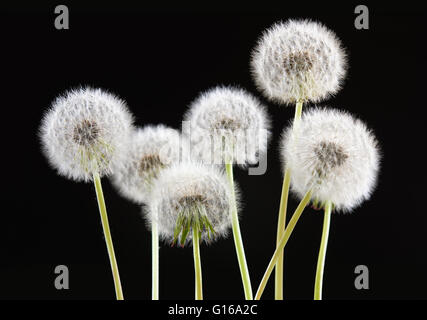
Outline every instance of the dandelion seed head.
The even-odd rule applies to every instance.
[[[69,91],[55,100],[43,118],[39,132],[43,152],[51,165],[59,174],[76,181],[91,181],[95,172],[102,176],[111,174],[116,163],[120,162],[123,154],[127,147],[127,141],[132,129],[133,120],[124,101],[111,94],[100,89],[86,87]]]
[[[206,166],[199,163],[189,162],[183,162],[164,169],[154,183],[152,195],[147,215],[148,220],[155,220],[158,225],[159,235],[168,242],[172,243],[179,242],[184,246],[192,237],[192,231],[196,222],[200,227],[202,241],[209,242],[226,235],[231,224],[230,211],[230,187],[223,171],[219,170],[214,166]],[[186,235],[185,231],[188,226],[191,228]]]
[[[292,104],[309,101],[316,102],[323,100],[336,93],[341,87],[347,69],[346,56],[339,40],[334,33],[320,23],[307,20],[288,20],[288,21],[276,24],[264,32],[252,54],[251,69],[253,77],[259,89],[269,99],[279,103]]]
[[[369,198],[375,187],[380,163],[380,154],[377,141],[372,133],[363,122],[344,112],[332,109],[325,109],[315,108],[304,113],[300,121],[286,129],[282,135],[281,148],[281,154],[284,165],[291,171],[291,190],[301,198],[309,189],[313,190],[312,197],[316,203],[324,203],[329,200],[334,204],[336,210],[343,211],[349,211]]]
[[[191,153],[194,159],[198,159],[207,164],[222,164],[226,162],[232,162],[244,166],[257,163],[259,159],[266,151],[269,137],[270,121],[263,105],[253,96],[244,90],[231,87],[217,87],[201,94],[191,105],[185,116],[185,120],[190,122],[191,128],[189,139],[191,143]]]
[[[135,130],[131,137],[130,144],[124,160],[115,171],[112,177],[113,184],[123,196],[139,204],[147,203],[149,199],[153,182],[161,171],[176,162],[180,162],[181,140],[181,136],[180,132],[174,129],[161,125],[154,126],[150,125]]]

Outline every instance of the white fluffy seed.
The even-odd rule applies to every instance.
[[[270,123],[263,105],[253,96],[244,90],[231,87],[217,87],[201,94],[191,105],[183,120],[190,122],[190,132],[191,154],[194,159],[200,160],[206,164],[222,164],[226,162],[232,162],[242,166],[257,163],[262,155],[266,152],[269,136]]]
[[[346,72],[346,56],[340,42],[334,33],[319,23],[306,20],[289,20],[274,25],[263,34],[252,54],[251,69],[253,77],[258,87],[266,97],[278,103],[291,104],[309,101],[318,102],[336,93],[340,88]]]
[[[231,190],[225,175],[222,171],[213,166],[207,166],[197,163],[186,162],[173,165],[160,173],[154,184],[148,209],[146,213],[147,219],[158,223],[159,235],[168,242],[173,243],[174,239],[174,232],[177,225],[179,215],[185,212],[188,218],[197,213],[192,210],[195,205],[202,206],[205,213],[206,217],[212,226],[215,232],[214,236],[209,238],[206,230],[202,230],[201,239],[207,242],[226,235],[229,228],[231,226],[230,203]],[[192,238],[191,231],[187,238],[187,241]]]
[[[313,190],[313,199],[323,203],[328,200],[332,202],[337,210],[348,211],[359,205],[370,196],[375,187],[380,163],[380,155],[377,141],[372,133],[363,122],[344,112],[332,109],[312,109],[303,114],[302,118],[296,125],[288,127],[283,134],[281,144],[281,154],[284,165],[291,170],[291,189],[301,199],[309,189]]]
[[[150,196],[151,188],[160,171],[175,163],[180,161],[181,137],[179,131],[162,125],[152,126],[150,125],[143,128],[138,128],[132,135],[129,148],[124,159],[114,173],[112,177],[113,183],[123,196],[139,204],[147,203]]]
[[[76,181],[89,181],[93,179],[93,174],[97,173],[102,176],[111,174],[116,163],[121,161],[122,156],[127,147],[127,142],[132,129],[133,120],[124,101],[111,94],[100,89],[82,88],[69,91],[56,99],[43,118],[39,133],[44,153],[52,167],[56,169],[59,174]]]

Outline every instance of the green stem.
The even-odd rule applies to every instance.
[[[116,259],[108,220],[107,212],[103,194],[101,181],[100,177],[98,173],[94,173],[93,176],[97,198],[101,219],[104,235],[108,253],[113,276],[116,295],[117,300],[124,300],[123,295],[120,279],[120,277]]]
[[[281,198],[280,203],[278,223],[277,232],[276,247],[278,246],[283,235],[285,229],[286,223],[286,217],[288,197],[289,193],[290,181],[290,170],[287,168],[285,172],[282,188]],[[275,300],[283,300],[283,272],[284,260],[283,262],[284,254],[284,250],[282,249],[279,254],[276,266],[275,275]]]
[[[301,119],[303,103],[302,101],[298,101],[296,104],[295,116],[294,117],[294,122],[299,121]]]
[[[152,221],[152,231],[151,229],[152,236],[152,300],[159,300],[159,245],[158,226],[156,221]]]
[[[280,253],[286,245],[289,238],[293,231],[304,209],[310,201],[311,197],[311,189],[305,195],[299,204],[287,226],[281,239],[279,244],[278,244],[260,284],[254,300],[259,300],[263,293],[266,285],[279,257]]]
[[[200,257],[200,236],[199,231],[197,226],[193,225],[193,255],[194,259],[195,281],[195,300],[203,300],[202,278],[201,260]]]
[[[234,186],[233,169],[232,163],[225,162],[226,169],[227,175],[230,185],[232,194],[231,195],[231,210],[232,226],[234,242],[240,270],[244,291],[246,301],[247,300],[252,300],[253,296],[250,278],[247,264],[242,240],[238,218],[236,202]]]
[[[289,194],[290,182],[290,170],[286,168],[283,182],[280,202],[278,222],[277,230],[276,247],[277,247],[284,233],[286,225],[286,219],[288,198]],[[275,300],[283,300],[283,280],[284,258],[284,250],[281,250],[277,261],[275,273]],[[297,126],[302,114],[303,101],[296,102],[296,105],[294,119],[294,125]]]
[[[324,214],[324,219],[322,235],[320,248],[318,258],[316,273],[314,295],[314,300],[322,300],[322,296],[323,278],[325,261],[328,241],[329,235],[331,215],[332,209],[332,205],[331,201],[327,201],[325,205]]]

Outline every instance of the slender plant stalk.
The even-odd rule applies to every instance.
[[[294,229],[303,211],[307,205],[310,201],[311,197],[311,189],[305,195],[299,204],[287,226],[281,239],[272,257],[265,273],[260,284],[255,297],[255,300],[259,300],[263,293],[266,285],[272,272],[283,249],[286,245],[288,240]]]
[[[202,278],[201,260],[200,257],[200,236],[199,231],[197,226],[193,225],[193,255],[194,259],[195,279],[195,300],[203,300]]]
[[[301,119],[303,103],[302,101],[298,101],[296,104],[296,106],[294,118],[294,123],[300,120]]]
[[[322,235],[320,248],[318,258],[316,273],[314,295],[314,300],[322,300],[323,277],[326,254],[329,235],[332,206],[331,201],[327,201],[325,205],[324,214],[324,219]]]
[[[279,211],[277,232],[276,247],[277,247],[284,233],[286,225],[286,219],[287,207],[290,184],[290,170],[286,168],[284,177],[283,182],[280,203]],[[284,250],[281,250],[277,262],[275,273],[275,300],[283,300],[283,280],[284,258]],[[297,122],[301,119],[303,103],[300,101],[296,103],[294,121],[294,125],[297,125]]]
[[[152,236],[152,300],[159,300],[159,245],[158,226],[156,221],[153,221],[152,224],[152,232],[151,230]]]
[[[98,204],[100,213],[103,230],[108,253],[113,276],[116,295],[116,300],[124,300],[120,278],[119,272],[116,259],[108,220],[107,212],[102,189],[101,179],[98,173],[94,173],[93,175]]]
[[[243,245],[238,218],[234,187],[233,168],[232,163],[226,163],[225,165],[228,179],[231,187],[232,193],[231,197],[232,201],[231,207],[232,227],[234,241],[238,260],[242,281],[246,300],[253,300],[253,295],[250,277]]]
[[[282,188],[281,198],[280,203],[277,233],[276,248],[277,248],[283,235],[285,229],[286,223],[286,216],[288,199],[290,183],[290,170],[287,168],[285,172]],[[283,300],[283,280],[284,254],[284,250],[281,250],[277,261],[275,273],[275,300]]]

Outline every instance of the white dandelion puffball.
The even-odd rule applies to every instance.
[[[289,20],[285,22],[275,24],[263,34],[252,54],[251,69],[253,77],[258,87],[266,97],[278,103],[291,104],[309,101],[318,102],[336,93],[340,88],[346,72],[346,56],[339,40],[334,33],[321,24],[307,20]]]
[[[192,157],[201,161],[206,164],[236,163],[242,166],[249,164],[255,164],[266,151],[269,137],[270,121],[267,116],[265,109],[255,97],[243,90],[231,87],[217,87],[201,94],[191,105],[183,120],[190,122],[190,131],[189,136]]]
[[[312,198],[315,202],[324,203],[328,200],[332,202],[336,210],[349,211],[369,198],[376,184],[380,161],[380,154],[376,138],[363,122],[344,112],[332,109],[314,109],[304,113],[297,127],[293,130],[292,126],[286,129],[282,137],[281,146],[281,154],[284,164],[291,171],[291,188],[301,199],[309,189],[313,189]]]
[[[133,127],[133,119],[124,102],[115,96],[100,89],[82,88],[69,91],[56,99],[43,118],[40,130],[40,137],[43,150],[49,162],[60,174],[76,181],[91,181],[95,173],[103,176],[111,174],[115,163],[120,161],[123,154],[127,147],[127,142]]]
[[[165,240],[173,244],[177,242],[184,246],[192,236],[195,224],[201,232],[201,240],[208,242],[216,239],[221,236],[225,236],[231,224],[230,206],[231,200],[231,188],[223,171],[219,170],[214,166],[206,166],[200,163],[183,162],[162,170],[154,184],[148,212],[148,220],[158,224],[159,235]]]
[[[113,183],[123,196],[139,204],[146,203],[150,195],[152,183],[161,170],[180,160],[181,140],[180,132],[174,129],[161,125],[153,126],[149,125],[142,128],[137,129],[132,135],[129,148],[126,154],[125,159],[115,171],[112,177]]]

